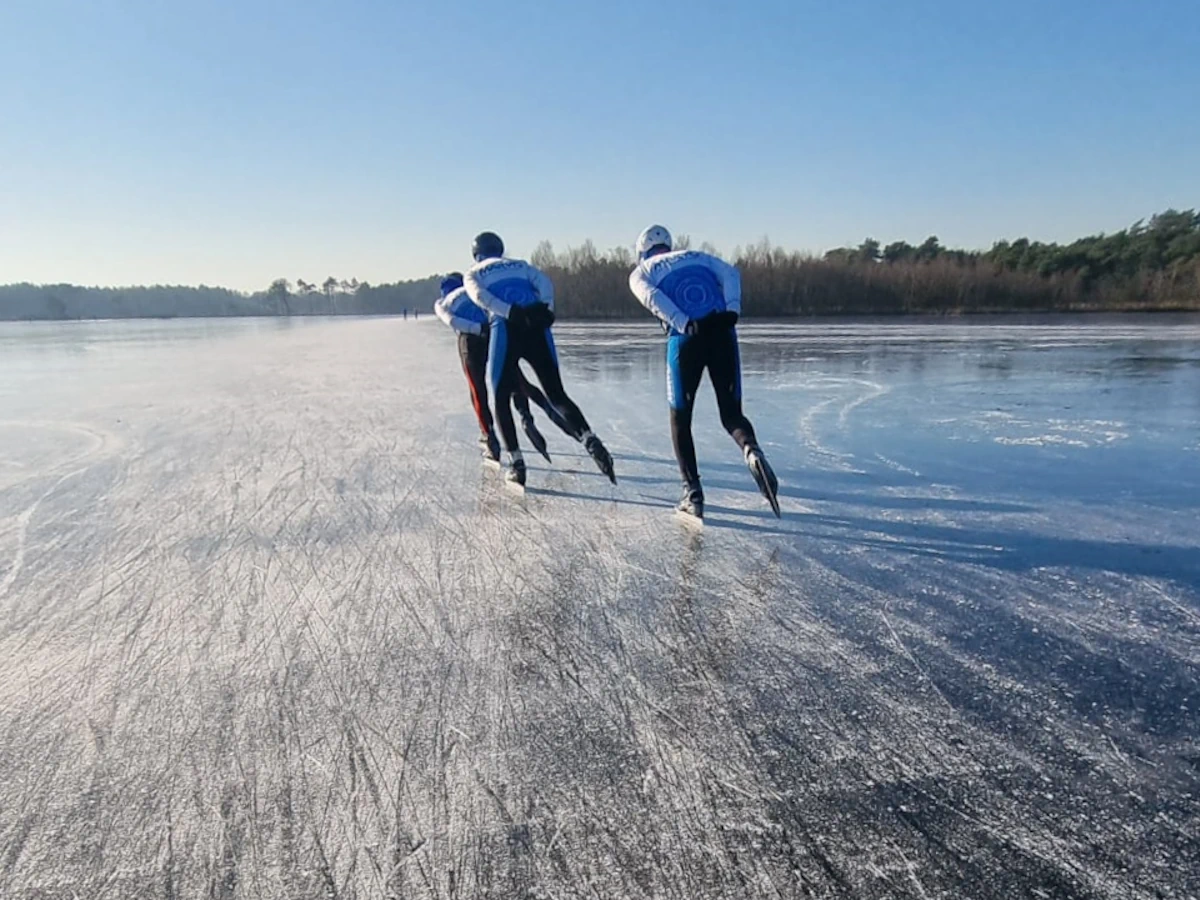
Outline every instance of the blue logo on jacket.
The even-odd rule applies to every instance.
[[[657,285],[689,319],[700,319],[710,314],[725,311],[726,305],[722,287],[716,275],[708,265],[698,264],[681,266],[672,270]]]

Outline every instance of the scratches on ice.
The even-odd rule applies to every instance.
[[[1123,338],[970,329],[746,326],[746,405],[780,477],[784,519],[770,515],[707,396],[698,404],[695,435],[711,515],[701,534],[676,525],[677,474],[665,422],[660,340],[645,328],[564,326],[559,343],[567,386],[614,452],[621,484],[611,488],[572,441],[546,427],[555,464],[530,463],[528,495],[516,498],[481,464],[453,339],[436,322],[333,321],[110,358],[104,393],[7,398],[31,420],[122,434],[82,459],[91,439],[7,418],[0,514],[9,526],[0,635],[0,896],[371,897],[449,900],[457,897],[856,898],[1188,898],[1200,890],[1193,861],[1200,852],[1200,569],[1195,485],[1171,456],[1194,443],[1195,423],[1161,416],[1157,382],[1106,380],[1125,415],[1088,407],[1093,381],[1046,392],[1020,374],[1050,353],[1098,373]],[[1131,450],[1142,465],[1111,496],[1096,500],[1101,458]],[[995,444],[991,438],[1056,435],[1102,443],[1106,432],[1127,434],[1098,451]],[[1041,345],[1001,375],[974,360]],[[1118,333],[1152,340],[1124,319]]]

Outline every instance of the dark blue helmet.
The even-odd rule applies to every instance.
[[[474,239],[472,250],[473,258],[478,262],[486,259],[504,256],[504,245],[502,239],[496,234],[492,232],[483,232]]]
[[[443,278],[440,285],[441,294],[443,298],[464,285],[464,281],[463,275],[458,272],[452,272]]]

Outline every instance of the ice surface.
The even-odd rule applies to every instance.
[[[1111,323],[744,326],[745,404],[780,478],[783,520],[769,514],[704,388],[695,425],[710,517],[699,535],[670,514],[679,489],[666,425],[662,339],[652,326],[556,326],[567,386],[615,455],[620,484],[612,488],[577,446],[542,419],[554,465],[533,457],[524,499],[480,465],[467,391],[450,333],[435,320],[0,325],[0,897],[14,897],[979,897],[1191,897],[1200,893],[1200,330],[1197,320],[1126,318]]]

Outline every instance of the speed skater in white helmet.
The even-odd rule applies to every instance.
[[[635,247],[639,262],[629,276],[629,286],[636,299],[660,320],[667,335],[667,387],[672,439],[685,490],[678,510],[702,519],[704,501],[691,427],[696,394],[706,368],[710,374],[722,424],[740,448],[748,468],[775,514],[780,516],[777,479],[757,441],[754,428],[743,412],[740,352],[735,326],[741,313],[741,277],[737,269],[715,255],[695,250],[674,251],[671,233],[662,225],[652,225],[639,234]]]

